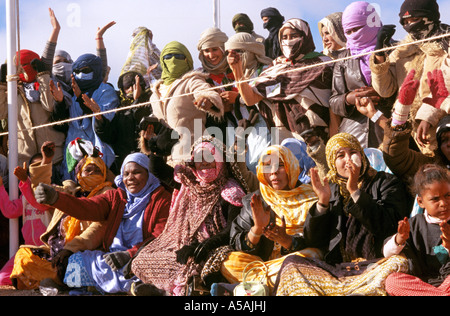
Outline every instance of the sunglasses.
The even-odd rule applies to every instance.
[[[162,59],[166,60],[170,59],[174,57],[175,57],[175,59],[183,60],[186,59],[186,56],[182,54],[168,54],[162,57],[164,58]]]
[[[76,74],[77,74],[81,72],[82,73],[87,74],[93,72],[93,70],[89,67],[84,67],[80,69],[76,69],[72,71]]]

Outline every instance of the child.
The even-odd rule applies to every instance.
[[[424,164],[417,172],[414,179],[414,188],[419,206],[424,209],[424,213],[416,215],[408,220],[407,218],[399,222],[398,233],[391,237],[383,248],[385,258],[403,252],[409,260],[409,274],[399,273],[393,273],[386,279],[386,289],[389,295],[396,296],[450,296],[450,262],[449,258],[450,242],[450,227],[449,223],[450,217],[450,175],[449,171],[437,165],[431,164]]]
[[[51,215],[48,211],[48,206],[41,205],[36,202],[34,196],[33,187],[41,181],[45,181],[50,183],[51,174],[45,175],[40,171],[42,166],[51,164],[55,146],[53,142],[45,142],[41,148],[41,154],[34,155],[30,162],[30,166],[33,170],[34,178],[32,179],[28,176],[26,164],[25,162],[23,168],[19,166],[15,168],[14,173],[16,177],[20,180],[19,186],[22,196],[13,201],[10,200],[2,180],[0,177],[0,210],[5,217],[10,219],[22,217],[23,224],[22,229],[22,234],[25,244],[32,244],[38,246],[43,244],[39,237],[46,231],[47,226],[51,219]],[[14,258],[13,256],[0,271],[0,285],[11,285],[10,274],[13,268]]]

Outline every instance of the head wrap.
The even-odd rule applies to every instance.
[[[193,168],[193,172],[197,178],[200,183],[209,183],[215,181],[222,172],[225,166],[223,152],[217,148],[209,142],[202,142],[194,147],[192,155],[192,162],[201,162],[203,159],[209,162],[215,161],[215,169],[198,170],[195,168]],[[207,150],[205,155],[204,150]]]
[[[358,151],[361,156],[361,165],[359,181],[359,185],[361,185],[364,178],[368,176],[372,177],[376,172],[370,165],[369,161],[362,148],[360,143],[356,137],[347,133],[339,133],[330,138],[326,145],[326,158],[329,169],[327,176],[331,182],[339,185],[341,195],[344,197],[345,205],[350,197],[350,195],[346,187],[348,179],[339,175],[335,163],[338,151],[343,148],[350,148]]]
[[[299,162],[292,152],[286,147],[278,145],[272,145],[265,150],[261,155],[257,169],[257,177],[260,182],[260,189],[261,195],[264,200],[272,209],[276,215],[276,223],[281,226],[281,218],[284,217],[286,222],[287,233],[291,235],[303,232],[304,223],[309,210],[313,203],[317,201],[317,197],[312,188],[309,184],[304,184],[298,185],[298,179],[300,172]],[[268,155],[277,157],[283,162],[288,178],[288,190],[274,190],[267,182],[264,175],[264,164],[265,159]]]
[[[279,44],[278,32],[283,23],[285,19],[276,8],[269,7],[261,11],[261,18],[266,17],[268,18],[268,22],[264,23],[263,27],[269,31],[269,35],[266,39],[265,42],[266,56],[273,59],[277,58],[281,53],[280,45]]]
[[[241,50],[245,51],[241,55],[245,77],[250,79],[260,65],[269,65],[273,62],[271,59],[265,56],[265,49],[263,44],[259,42],[250,34],[241,32],[231,36],[225,44],[225,50]]]
[[[67,51],[63,50],[57,50],[56,49],[54,57],[55,56],[56,58],[57,56],[62,57],[67,60],[68,63],[73,63],[73,61],[70,54]]]
[[[382,26],[381,19],[373,6],[367,2],[361,1],[350,3],[343,12],[342,21],[344,32],[346,32],[354,28],[363,27],[349,35],[346,34],[347,40],[347,46],[350,50],[352,55],[356,55],[367,52],[373,51],[375,48],[377,40],[377,35]],[[370,55],[366,55],[360,58],[360,64],[361,70],[368,85],[371,85]]]
[[[102,62],[101,58],[95,55],[91,54],[82,55],[73,63],[72,67],[76,82],[83,93],[85,93],[91,97],[94,91],[99,87],[103,80],[102,71]],[[93,72],[92,78],[85,79],[77,77],[76,72],[85,67],[90,67]]]
[[[405,18],[414,17],[427,17],[432,21],[438,23],[440,22],[440,17],[439,6],[436,0],[405,0],[401,6],[399,15],[400,19],[400,24],[403,25]]]
[[[25,83],[30,83],[35,81],[36,80],[37,72],[31,65],[31,61],[35,59],[39,59],[40,61],[40,56],[36,53],[30,50],[20,50],[20,54],[18,51],[16,54],[16,65],[19,65],[18,60],[20,57],[20,64],[23,69],[24,73],[20,73],[19,76],[21,81]]]
[[[127,192],[127,202],[124,213],[123,217],[126,218],[132,217],[134,215],[139,212],[144,211],[150,199],[152,192],[156,189],[161,185],[159,180],[149,171],[149,165],[150,161],[148,157],[144,154],[140,153],[134,153],[129,155],[125,158],[121,167],[121,173],[115,179],[115,183],[117,187]],[[128,191],[123,181],[123,175],[125,166],[130,162],[134,162],[147,170],[148,174],[148,179],[143,189],[136,193],[132,193]]]
[[[282,39],[283,31],[287,28],[298,30],[300,32],[301,36],[300,40],[293,48],[290,56],[284,56],[291,60],[299,59],[315,50],[315,46],[314,41],[309,25],[306,21],[299,19],[290,19],[284,23],[280,29],[279,32],[280,45],[282,45]]]
[[[338,45],[342,47],[346,47],[346,41],[347,41],[342,25],[342,12],[337,12],[329,15],[322,19],[318,24],[319,32],[322,37],[322,31],[323,27],[326,27],[328,32],[333,39]],[[324,48],[324,54],[329,56],[332,52],[329,52],[327,48]]]
[[[201,62],[204,69],[209,73],[216,74],[220,74],[225,73],[229,66],[228,65],[226,55],[224,54],[222,59],[219,64],[213,65],[207,61],[204,56],[202,51],[209,48],[213,48],[217,47],[221,49],[223,53],[225,53],[225,43],[228,39],[227,35],[219,29],[215,27],[211,27],[204,31],[201,35],[197,45],[197,48],[199,52],[199,59]]]
[[[254,27],[253,23],[247,14],[243,13],[237,13],[232,19],[232,26],[236,33],[243,32],[249,33],[251,34],[254,29]],[[237,26],[236,23],[239,23],[245,25],[243,26]]]
[[[89,197],[95,195],[99,191],[106,186],[111,186],[111,183],[105,182],[107,175],[107,168],[102,158],[99,157],[85,156],[79,163],[76,169],[76,174],[77,180],[81,187],[83,191],[90,192]],[[89,164],[93,164],[97,166],[101,171],[102,175],[95,174],[83,177],[82,173],[85,167],[89,165]]]
[[[149,67],[155,64],[160,64],[160,51],[152,40],[153,36],[152,31],[145,27],[138,27],[133,32],[129,52],[126,61],[121,70],[121,75],[131,71],[137,72],[144,76],[146,86],[149,86],[151,82],[151,76],[146,74]],[[157,67],[151,74],[155,79],[159,80],[161,77],[161,67]]]
[[[316,166],[314,161],[307,153],[307,148],[306,143],[294,138],[289,138],[282,141],[281,145],[289,149],[294,155],[299,162],[299,166],[301,170],[298,180],[305,184],[310,183],[311,180],[308,174],[310,169]]]
[[[140,85],[142,92],[144,92],[146,88],[146,83],[143,75],[137,72],[133,71],[129,71],[129,72],[124,73],[119,77],[118,82],[118,87],[122,98],[124,99],[127,97],[126,92],[129,88],[135,85],[136,81],[136,77],[137,75],[140,79]]]
[[[160,56],[160,60],[161,66],[163,70],[161,77],[165,85],[169,85],[182,76],[186,73],[193,69],[193,60],[191,55],[188,49],[182,44],[176,41],[172,41],[165,46],[162,51]],[[183,60],[179,60],[174,57],[170,59],[164,60],[163,57],[169,54],[182,54],[187,58]]]

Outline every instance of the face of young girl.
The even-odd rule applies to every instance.
[[[419,206],[427,210],[428,214],[433,217],[438,218],[442,220],[447,220],[450,216],[450,183],[443,181],[439,182],[435,181],[424,189],[418,197],[417,199]]]
[[[341,148],[337,153],[335,163],[337,172],[341,177],[348,178],[350,175],[349,165],[351,161],[355,165],[357,169],[361,169],[361,161],[362,157],[359,151],[351,148]],[[360,170],[357,170],[358,175]]]

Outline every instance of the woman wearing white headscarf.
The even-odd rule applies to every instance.
[[[336,58],[337,52],[346,47],[346,39],[345,34],[343,30],[342,23],[342,12],[337,12],[329,15],[323,18],[318,24],[319,31],[322,38],[324,48],[323,53],[331,58]]]
[[[245,159],[247,167],[256,174],[256,168],[261,152],[270,145],[271,138],[267,118],[267,114],[270,110],[270,106],[263,102],[256,104],[245,104],[244,100],[239,96],[231,106],[230,110],[224,115],[227,119],[227,126],[234,128],[227,130],[228,139],[233,140],[237,137],[237,141],[244,140],[241,132],[244,132],[247,137],[245,139],[246,152]],[[271,64],[272,60],[265,55],[265,51],[264,44],[256,40],[251,34],[242,32],[231,36],[225,44],[225,49],[227,53],[232,51],[239,52],[242,59],[244,74],[245,79],[255,78]],[[243,128],[244,131],[238,131],[234,129],[239,126]],[[249,127],[252,129],[245,131]]]

